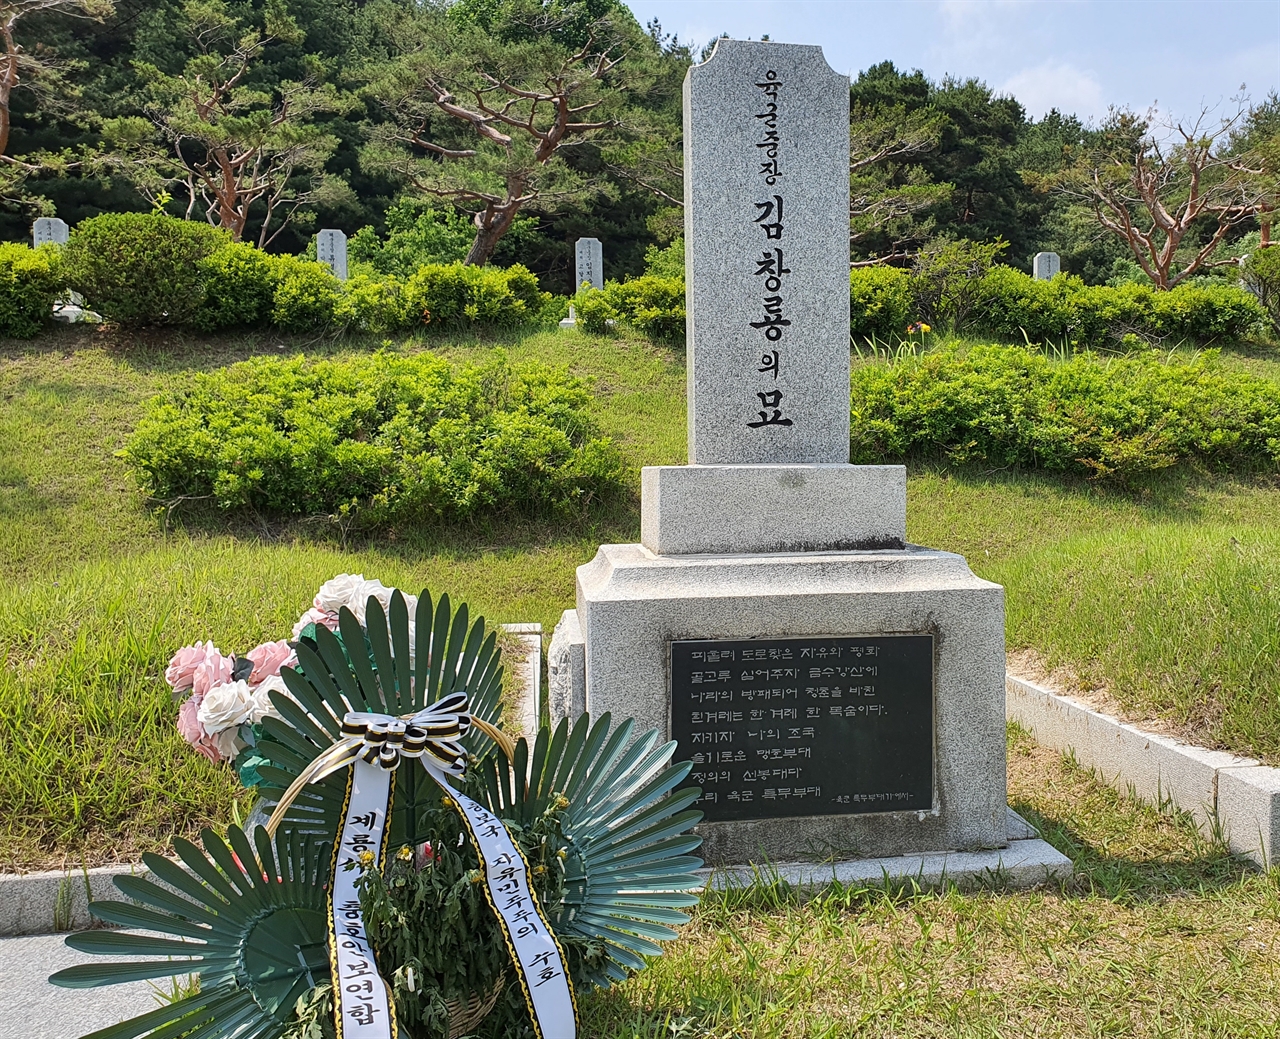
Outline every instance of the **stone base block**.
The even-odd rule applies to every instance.
[[[1006,844],[1003,588],[974,576],[961,556],[912,546],[897,551],[737,555],[658,556],[640,545],[604,545],[593,562],[578,569],[577,615],[585,640],[586,710],[635,718],[639,727],[670,733],[670,642],[674,640],[879,635],[927,633],[934,637],[934,810],[792,817],[702,824],[697,831],[705,838],[701,853],[710,865],[792,860],[796,857],[842,858],[998,848]]]
[[[548,651],[548,706],[550,723],[554,727],[564,720],[576,720],[586,709],[585,662],[585,644],[576,610],[566,610],[555,627]]]
[[[702,465],[646,467],[642,470],[642,544],[656,554],[809,552],[837,550],[900,549],[905,545],[906,473],[903,465],[859,466],[844,464],[780,464],[772,465]]]
[[[89,901],[123,899],[113,882],[116,876],[147,872],[143,866],[120,865],[65,872],[55,871],[0,875],[0,935],[25,935],[84,929],[93,925],[94,921],[87,910]]]

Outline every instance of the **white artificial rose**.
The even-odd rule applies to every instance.
[[[249,718],[252,693],[247,681],[241,680],[215,686],[205,694],[196,717],[207,733],[216,734],[246,722]]]
[[[351,607],[354,592],[362,585],[366,583],[362,574],[340,574],[323,584],[315,596],[314,607],[330,613],[337,613],[342,606]]]
[[[238,727],[232,727],[216,734],[212,738],[218,752],[224,760],[231,761],[249,745],[238,738]]]
[[[379,580],[365,580],[352,590],[351,597],[346,605],[356,617],[362,626],[367,626],[366,608],[369,598],[376,598],[382,606],[384,614],[388,614],[390,599],[394,589],[386,587]]]
[[[249,722],[253,724],[258,724],[266,717],[282,718],[281,714],[275,709],[271,701],[270,695],[273,690],[288,695],[288,691],[282,676],[270,676],[253,689],[250,705]]]

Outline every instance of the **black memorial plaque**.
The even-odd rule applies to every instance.
[[[689,781],[704,790],[697,804],[709,822],[764,818],[929,810],[933,807],[933,636],[926,634],[884,636],[675,641],[670,644],[671,735],[680,743],[676,758],[695,762]]]

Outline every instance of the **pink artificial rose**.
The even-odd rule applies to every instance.
[[[313,607],[303,614],[293,628],[293,636],[295,640],[299,638],[304,628],[310,623],[314,623],[318,626],[328,628],[331,632],[338,628],[338,616],[336,612],[331,612],[317,607]]]
[[[214,763],[221,761],[222,757],[218,751],[214,737],[206,733],[197,716],[202,697],[194,695],[183,703],[179,709],[177,727],[180,734],[196,751]]]
[[[268,678],[279,676],[282,666],[292,666],[296,661],[288,641],[281,641],[262,644],[246,654],[247,658],[253,661],[254,666],[248,680],[250,684],[255,686]]]
[[[203,697],[213,688],[231,681],[234,664],[234,658],[225,657],[210,644],[211,652],[196,667],[193,674],[192,689],[195,696]]]
[[[180,649],[172,658],[165,672],[165,680],[175,692],[182,692],[193,687],[195,670],[210,657],[222,656],[210,640],[203,644],[197,644]]]
[[[198,718],[198,710],[202,698],[193,696],[182,703],[178,711],[177,726],[179,733],[188,743],[194,745],[207,735]]]

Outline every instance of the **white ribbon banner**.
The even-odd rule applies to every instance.
[[[416,757],[458,809],[469,832],[484,874],[486,895],[496,913],[539,1039],[575,1039],[577,1033],[574,997],[563,954],[534,896],[528,863],[501,821],[483,806],[453,789],[445,776],[462,774],[467,754],[455,740],[471,725],[464,694],[457,693],[406,719],[364,712],[349,712],[342,723],[344,737],[307,767],[278,803],[268,827],[272,833],[301,788],[349,765],[351,772],[341,834],[334,850],[331,897],[331,965],[334,985],[337,1039],[396,1039],[397,1030],[391,993],[379,974],[364,926],[356,884],[360,868],[372,861],[383,866],[393,773],[403,756]]]
[[[366,934],[356,884],[363,854],[370,853],[380,865],[384,860],[387,816],[394,773],[359,757],[353,762],[342,832],[334,850],[331,897],[331,964],[335,993],[336,1039],[396,1039],[397,1033],[393,1002],[387,987],[378,972],[373,951]]]
[[[423,766],[457,805],[467,825],[485,875],[486,892],[500,922],[522,986],[538,1039],[573,1039],[576,1035],[576,1007],[562,952],[539,907],[531,888],[529,867],[523,855],[500,820],[480,804],[453,789],[445,781],[444,774],[423,758]]]

